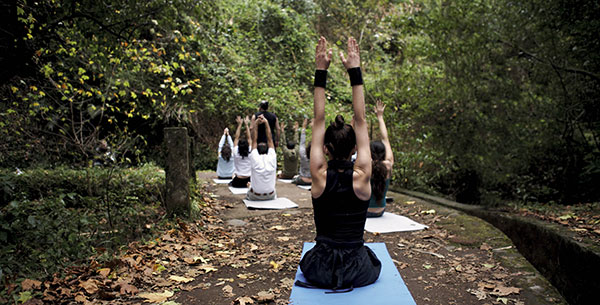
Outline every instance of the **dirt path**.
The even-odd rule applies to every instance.
[[[385,242],[390,253],[417,304],[566,304],[556,290],[519,254],[506,236],[488,224],[476,218],[417,199],[393,193],[394,202],[388,206],[388,211],[409,217],[418,222],[428,225],[429,229],[424,231],[381,234],[364,233],[366,242]],[[210,216],[206,232],[211,240],[200,245],[199,255],[203,261],[198,264],[197,270],[185,274],[196,279],[192,282],[181,286],[181,291],[175,294],[174,300],[183,304],[248,304],[260,302],[270,304],[287,304],[303,243],[314,239],[315,233],[309,192],[290,184],[277,182],[277,190],[279,197],[287,197],[299,205],[299,209],[262,211],[246,209],[242,201],[243,195],[232,195],[226,186],[212,183],[213,172],[200,173],[198,181],[214,194],[214,215]]]

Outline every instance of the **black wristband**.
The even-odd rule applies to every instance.
[[[347,70],[348,74],[349,74],[351,86],[362,85],[364,84],[360,67],[354,67],[356,68],[351,68]]]
[[[314,87],[319,87],[326,88],[327,74],[327,70],[315,70],[314,85]]]

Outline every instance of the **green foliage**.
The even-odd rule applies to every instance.
[[[518,2],[501,0],[493,1],[302,0],[132,1],[18,1],[13,11],[18,17],[9,24],[18,38],[14,48],[29,69],[17,69],[0,88],[0,136],[0,166],[8,167],[68,163],[88,164],[101,140],[105,139],[120,161],[160,160],[163,127],[186,126],[195,141],[194,155],[197,168],[215,169],[216,145],[224,127],[234,128],[234,116],[255,113],[259,100],[268,100],[282,121],[298,120],[311,116],[314,43],[321,34],[330,41],[336,55],[329,71],[326,112],[330,121],[339,112],[350,122],[351,96],[347,76],[337,56],[351,34],[359,40],[372,138],[378,138],[371,107],[378,98],[387,103],[386,117],[396,159],[394,182],[408,188],[437,192],[474,203],[505,199],[570,202],[592,200],[600,196],[597,186],[600,176],[600,114],[596,102],[600,93],[600,44],[591,29],[598,28],[600,6],[592,1],[569,2],[561,0]]]
[[[160,169],[150,164],[139,168],[117,170],[96,168],[80,170],[61,168],[50,170],[43,169],[27,170],[20,176],[3,170],[0,174],[5,199],[8,195],[10,201],[3,203],[0,212],[0,269],[3,276],[35,276],[42,278],[64,270],[65,266],[86,262],[92,254],[111,253],[130,240],[139,238],[149,233],[147,224],[155,222],[162,214],[160,207],[164,175]]]

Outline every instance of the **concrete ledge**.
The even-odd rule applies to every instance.
[[[462,204],[442,198],[418,192],[397,188],[391,188],[394,191],[430,201],[434,203],[458,210],[485,220],[506,234],[513,242],[521,254],[543,275],[555,286],[570,304],[600,304],[600,298],[598,294],[600,290],[600,252],[590,245],[573,240],[574,234],[557,225],[518,216],[480,206]]]

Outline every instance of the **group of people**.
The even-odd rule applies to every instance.
[[[249,188],[245,199],[252,200],[270,200],[276,198],[277,159],[276,148],[279,143],[280,135],[282,140],[283,164],[283,169],[278,177],[284,179],[293,179],[293,183],[300,185],[311,185],[311,179],[309,165],[309,148],[305,147],[307,118],[303,121],[299,146],[297,137],[298,123],[294,123],[294,137],[286,142],[285,130],[286,124],[280,124],[276,115],[268,111],[269,103],[263,100],[259,107],[259,111],[251,117],[246,116],[243,120],[239,115],[236,119],[237,127],[233,142],[226,127],[218,146],[218,153],[217,174],[219,179],[232,179],[229,185],[238,188]],[[242,125],[245,125],[246,139],[240,139]]]
[[[320,37],[316,48],[315,63],[316,67],[314,83],[314,114],[311,144],[306,148],[305,119],[301,131],[300,146],[296,147],[296,138],[285,142],[285,129],[282,134],[284,159],[281,179],[294,177],[300,156],[300,170],[294,181],[299,184],[310,184],[316,231],[316,245],[303,256],[299,266],[308,282],[296,281],[296,286],[326,288],[341,292],[371,284],[377,280],[381,269],[381,263],[372,250],[364,245],[363,232],[367,217],[379,217],[384,213],[387,193],[391,177],[394,160],[384,119],[384,103],[377,101],[375,109],[380,131],[381,141],[370,142],[367,125],[363,83],[358,44],[354,38],[349,37],[346,56],[340,51],[340,59],[350,78],[354,116],[351,124],[346,124],[343,116],[338,114],[327,128],[325,124],[325,113],[327,70],[332,59],[332,49],[328,49],[326,38]],[[220,143],[218,176],[223,177],[233,176],[232,186],[242,185],[249,180],[250,186],[247,198],[262,200],[274,197],[277,164],[274,138],[279,139],[280,130],[276,117],[259,112],[251,119],[245,118],[247,136],[250,144],[239,138],[242,119],[238,117],[238,126],[234,142],[229,144],[233,149],[228,151]],[[230,159],[233,153],[233,165],[225,173],[226,164]],[[265,129],[263,143],[258,135],[261,129]],[[224,144],[228,134],[227,128],[220,142]],[[294,137],[297,136],[297,122],[294,127]]]

